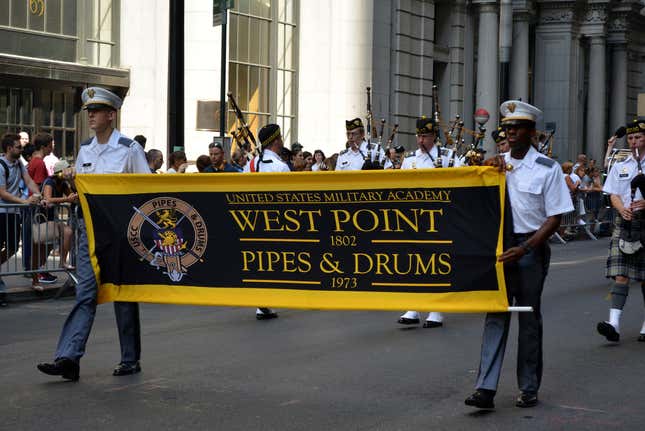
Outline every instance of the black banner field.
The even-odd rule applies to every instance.
[[[99,301],[132,301],[216,305],[268,306],[297,308],[465,311],[502,311],[508,308],[501,265],[495,261],[501,250],[504,198],[503,176],[489,168],[460,168],[410,171],[276,174],[78,175],[77,183],[88,228],[92,261],[100,281]]]

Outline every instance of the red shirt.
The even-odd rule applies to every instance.
[[[33,157],[30,161],[28,165],[28,172],[30,176],[36,184],[40,187],[49,175],[45,164],[42,158],[38,157]]]

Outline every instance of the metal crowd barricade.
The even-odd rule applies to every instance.
[[[56,296],[60,296],[71,284],[75,285],[77,281],[75,273],[78,239],[78,205],[56,204],[45,208],[41,206],[22,204],[0,204],[0,248],[2,252],[2,263],[0,267],[0,276],[14,276],[19,275],[28,276],[41,273],[59,273],[68,275],[67,280],[59,290]]]
[[[568,240],[576,238],[580,232],[584,232],[589,239],[596,240],[598,234],[611,231],[613,224],[614,213],[609,202],[607,195],[599,191],[580,191],[573,197],[574,210],[563,215],[561,224],[562,232],[554,234],[554,237],[563,244]]]

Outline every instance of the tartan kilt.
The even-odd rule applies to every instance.
[[[621,234],[621,230],[622,218],[617,214],[614,223],[614,231],[610,241],[609,252],[606,267],[606,277],[611,278],[618,276],[623,276],[628,278],[632,281],[645,281],[645,247],[640,249],[637,253],[630,255],[622,253],[619,248],[619,241]]]

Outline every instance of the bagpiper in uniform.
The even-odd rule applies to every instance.
[[[82,143],[77,157],[75,169],[77,173],[92,174],[121,173],[150,173],[144,150],[138,142],[126,137],[111,126],[122,103],[122,99],[108,90],[96,86],[84,90],[82,94],[83,108],[87,110],[90,128],[96,132],[96,136]],[[59,340],[53,363],[38,363],[38,369],[45,374],[59,375],[68,380],[78,380],[80,359],[85,354],[85,348],[95,316],[97,303],[97,283],[90,259],[85,225],[82,218],[79,222],[79,243],[77,271],[76,302],[63,327]],[[114,306],[121,349],[121,361],[113,371],[113,375],[120,376],[141,372],[139,361],[141,352],[139,308],[137,303],[129,302],[115,302]]]
[[[461,161],[457,158],[453,158],[452,150],[444,151],[440,156],[438,146],[435,145],[437,138],[438,125],[435,124],[434,119],[423,116],[417,120],[416,131],[418,149],[414,152],[408,154],[401,165],[401,169],[416,169],[442,167],[448,167],[452,158],[455,167],[462,166]],[[443,314],[439,312],[430,312],[423,325],[424,328],[430,328],[441,327],[443,324]],[[419,312],[415,311],[407,311],[398,320],[398,324],[409,325],[420,324]]]
[[[244,172],[290,172],[289,166],[282,159],[279,155],[284,146],[279,126],[275,124],[268,124],[259,131],[258,135],[261,145],[260,154],[247,163],[244,168]],[[277,318],[278,314],[269,308],[261,307],[256,309],[256,319],[263,320]]]
[[[615,280],[611,293],[611,307],[609,311],[609,320],[597,323],[597,331],[609,341],[618,342],[620,337],[620,319],[629,289],[630,280],[640,281],[642,293],[645,300],[645,251],[642,247],[645,239],[645,226],[643,188],[638,186],[638,182],[645,180],[642,176],[642,166],[645,162],[645,117],[635,120],[626,126],[627,141],[632,153],[627,159],[614,165],[609,172],[602,191],[609,194],[612,205],[617,211],[614,230],[610,243],[606,269],[606,276]],[[639,334],[638,341],[645,341],[645,321]],[[634,238],[626,238],[633,233]]]
[[[491,134],[496,144],[498,154],[505,153],[511,150],[507,140],[506,131],[502,127],[498,127],[496,131],[495,129]]]
[[[553,160],[540,154],[531,144],[535,131],[535,123],[541,111],[535,107],[521,101],[511,100],[503,103],[500,108],[511,151],[488,160],[486,164],[497,166],[501,170],[510,169],[506,174],[506,182],[512,213],[513,230],[511,247],[503,251],[498,260],[504,264],[505,276],[510,305],[514,300],[517,306],[532,306],[533,312],[519,313],[517,372],[518,385],[521,392],[515,403],[517,407],[531,407],[537,405],[542,373],[542,329],[541,296],[550,261],[550,250],[547,239],[559,228],[562,214],[573,210],[571,199],[559,165]],[[501,371],[510,325],[511,313],[487,313],[483,334],[479,369],[475,392],[465,400],[465,404],[479,408],[494,408],[494,400]]]
[[[367,166],[374,167],[376,162],[380,163],[385,159],[385,155],[382,149],[375,144],[369,144],[365,139],[365,131],[362,120],[359,117],[354,119],[346,121],[346,134],[349,147],[339,153],[335,170],[361,170]]]

